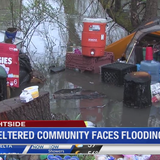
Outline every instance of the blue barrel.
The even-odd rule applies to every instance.
[[[17,32],[17,28],[8,28],[5,33],[5,41],[9,39],[13,40],[12,41],[12,43],[14,43],[16,36]]]

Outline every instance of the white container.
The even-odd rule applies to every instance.
[[[31,94],[27,91],[23,90],[21,94],[20,93],[20,98],[21,102],[26,103],[27,103],[33,100],[33,98]]]
[[[107,156],[105,155],[95,155],[95,160],[106,160],[107,158]]]
[[[27,91],[32,95],[33,99],[39,97],[39,93],[38,88],[40,87],[36,86],[30,86],[32,87],[28,87],[23,90],[26,91]]]
[[[87,127],[95,127],[95,124],[90,121],[85,121],[86,128]]]
[[[85,18],[84,17],[83,22],[96,23],[107,23],[107,20],[103,18]]]

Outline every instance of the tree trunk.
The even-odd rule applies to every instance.
[[[117,12],[121,10],[121,0],[115,0],[115,12]]]
[[[138,27],[139,23],[139,17],[138,19],[139,15],[136,14],[138,14],[137,11],[137,0],[132,0],[131,3],[131,23],[133,27],[134,28]]]
[[[131,24],[131,20],[128,12],[124,12],[122,7],[121,4],[121,0],[119,0],[119,3],[118,0],[114,1],[116,0],[112,0],[112,2],[103,0],[99,0],[99,1],[104,9],[105,10],[107,11],[108,16],[112,18],[114,21],[114,22],[118,24],[122,27],[129,32],[133,30],[133,28]],[[129,3],[128,1],[127,4]],[[114,6],[113,4],[114,2]]]
[[[119,0],[105,1],[107,0],[99,0],[99,1],[102,5],[105,10],[107,10],[107,14],[118,24],[129,32],[131,32],[139,26],[142,22],[150,20],[152,18],[157,16],[158,6],[158,0],[146,0],[146,4],[145,12],[143,16],[143,10],[141,7],[145,6],[141,4],[140,4],[138,8],[138,3],[140,3],[138,0],[131,0],[127,2],[126,2],[124,6],[126,6],[126,4],[130,4],[131,6],[130,10],[131,11],[127,12],[124,10],[122,5],[121,8],[118,12],[116,12],[119,7],[118,4],[119,3],[121,3],[117,1]],[[113,3],[112,3],[113,1],[115,5],[113,7]],[[142,16],[144,18],[139,18]],[[141,3],[145,3],[145,2],[141,2]],[[115,8],[118,7],[117,9]]]
[[[0,101],[0,107],[1,105],[0,114],[0,120],[51,120],[50,103],[49,97],[49,93],[47,92],[40,92],[40,96],[31,101],[27,103],[21,103],[19,97],[11,98],[6,100]]]
[[[146,0],[146,6],[145,13],[143,19],[143,21],[147,21],[157,16],[158,4],[158,0]]]
[[[63,0],[64,10],[65,14],[67,14],[67,20],[66,18],[68,30],[69,36],[69,40],[67,45],[67,49],[68,51],[72,51],[73,50],[69,47],[74,45],[73,44],[77,45],[75,46],[79,46],[81,45],[81,41],[76,29],[75,23],[75,19],[71,17],[74,17],[72,16],[76,14],[75,7],[75,0]]]

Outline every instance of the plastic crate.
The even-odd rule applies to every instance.
[[[150,74],[149,74],[145,72],[135,72],[125,75],[124,80],[124,89],[123,100],[124,106],[129,107],[136,108],[140,108],[151,107],[151,89],[150,91],[151,78]]]
[[[128,73],[137,71],[137,66],[132,64],[120,63],[111,63],[113,64],[109,64],[101,67],[101,78],[102,82],[111,84],[116,85],[123,85],[124,83],[124,76]]]
[[[77,54],[71,53],[67,53],[66,56],[66,68],[73,69],[77,68],[78,69],[82,71],[80,72],[89,71],[90,71],[94,73],[100,73],[100,66],[111,63],[115,62],[114,61],[114,56],[112,52],[105,52],[104,56],[102,57],[89,57]]]

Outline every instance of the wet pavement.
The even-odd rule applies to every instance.
[[[50,96],[51,110],[54,113],[62,113],[67,115],[70,119],[74,120],[80,114],[79,120],[80,119],[94,122],[98,127],[160,127],[160,104],[156,104],[156,107],[154,106],[147,108],[140,109],[128,108],[123,106],[123,87],[118,87],[111,85],[106,84],[101,82],[101,78],[99,74],[93,74],[89,72],[83,72],[85,73],[78,72],[74,70],[70,70],[66,69],[65,71],[54,74],[48,72],[48,71],[44,70],[43,73],[47,80],[43,86],[39,86],[41,91],[45,90],[50,92]],[[54,99],[53,96],[54,92],[63,89],[71,89],[80,87],[86,90],[91,90],[99,92],[107,95],[107,98],[87,99]],[[13,96],[18,96],[23,88],[27,87],[29,85],[26,85],[13,92]]]

